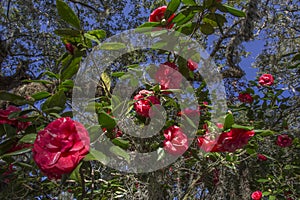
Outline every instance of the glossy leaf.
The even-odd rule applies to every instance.
[[[246,16],[245,12],[242,11],[228,5],[224,4],[223,7],[226,8],[227,12],[237,17],[246,17]]]
[[[232,114],[227,114],[225,118],[223,130],[226,130],[231,128],[234,123],[234,118]]]
[[[130,155],[124,150],[118,146],[113,146],[109,148],[110,152],[114,153],[114,154],[123,158],[129,163],[130,163]]]
[[[94,36],[98,39],[104,39],[106,36],[106,32],[103,30],[93,30],[86,32],[90,35]]]
[[[19,143],[28,143],[33,144],[37,136],[38,135],[34,133],[32,134],[28,134],[22,137],[19,141]]]
[[[48,97],[52,95],[48,92],[44,91],[41,92],[39,92],[32,95],[30,96],[33,98],[37,101]]]
[[[112,143],[124,149],[127,149],[129,146],[129,141],[121,139],[122,138],[114,138],[112,141]]]
[[[80,29],[80,21],[76,14],[73,11],[65,2],[61,0],[57,0],[56,2],[56,6],[58,11],[59,16],[66,22],[74,27],[78,29]]]
[[[0,92],[0,100],[8,101],[13,103],[14,104],[19,105],[32,104],[32,102],[26,100],[24,97],[17,95],[7,92]]]
[[[175,13],[179,6],[181,1],[179,0],[171,0],[167,6],[167,9],[165,13],[165,19],[169,19],[170,16],[174,13]]]

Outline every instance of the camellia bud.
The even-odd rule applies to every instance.
[[[69,53],[73,55],[74,53],[75,48],[74,47],[71,43],[66,43],[65,45],[66,49]]]

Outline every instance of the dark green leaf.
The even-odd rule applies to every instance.
[[[246,17],[246,16],[245,12],[242,11],[228,5],[224,4],[223,3],[223,7],[226,8],[227,12],[228,12],[233,15],[237,17]]]
[[[167,6],[167,9],[165,13],[165,19],[169,19],[172,14],[175,13],[179,6],[181,1],[179,0],[171,0]]]
[[[0,92],[0,100],[8,101],[13,103],[14,104],[19,105],[32,104],[32,102],[26,100],[24,97],[16,95],[11,93],[5,92]]]
[[[179,32],[183,34],[188,35],[192,34],[194,30],[196,27],[197,23],[191,22],[189,23],[184,25],[179,28],[178,31]],[[185,63],[186,65],[186,62]]]
[[[5,154],[1,156],[0,157],[1,158],[10,156],[14,156],[19,155],[30,152],[31,150],[31,148],[25,148],[23,149],[9,153]]]
[[[182,0],[182,3],[186,5],[197,5],[194,0]]]
[[[28,135],[24,135],[19,141],[19,143],[28,143],[33,144],[37,136],[37,134],[26,134]]]
[[[73,26],[74,27],[78,29],[80,29],[80,21],[76,14],[73,11],[66,3],[61,0],[57,0],[56,2],[56,6],[58,11],[59,16],[66,22]]]
[[[52,95],[48,92],[44,91],[41,92],[39,92],[32,95],[30,96],[33,98],[37,101],[38,100],[40,100],[48,97]]]
[[[55,94],[47,99],[42,105],[42,107],[41,107],[44,112],[49,113],[53,112],[57,113],[61,111],[65,108],[66,98],[66,97],[63,91],[61,90]]]
[[[118,138],[114,138],[112,141],[112,143],[124,149],[127,149],[129,146],[129,141]]]
[[[79,30],[69,29],[58,29],[54,31],[55,34],[60,36],[63,37],[80,37],[81,33]]]
[[[234,123],[234,118],[232,114],[227,114],[225,118],[223,130],[226,130],[231,128]]]
[[[80,167],[82,166],[82,162],[81,161],[71,173],[69,177],[69,179],[74,180],[78,182],[82,181],[81,180],[80,171]]]
[[[116,122],[114,118],[105,112],[103,111],[98,114],[98,119],[99,123],[102,127],[107,129],[111,129],[115,128],[116,124]]]
[[[200,31],[205,34],[208,35],[213,34],[214,33],[214,29],[212,25],[207,23],[203,23],[205,24],[201,24],[200,27]]]
[[[81,60],[81,57],[76,57],[74,58],[73,58],[71,62],[61,73],[61,81],[65,81],[64,80],[72,78],[77,72],[79,68],[79,64]]]
[[[45,71],[47,72],[43,73],[43,75],[47,75],[48,77],[57,79],[58,80],[59,79],[59,75],[54,73],[50,71]]]
[[[240,129],[249,130],[253,130],[254,128],[255,127],[249,126],[245,126],[234,124],[232,124],[231,128]]]

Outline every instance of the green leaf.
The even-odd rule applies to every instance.
[[[32,102],[26,100],[24,97],[16,95],[11,93],[5,92],[0,92],[0,100],[12,102],[14,104],[19,105],[32,104]]]
[[[124,43],[116,42],[105,42],[107,43],[102,43],[99,48],[103,50],[117,50],[121,49],[126,48],[126,45]]]
[[[78,71],[79,67],[79,64],[81,60],[81,57],[76,57],[74,58],[73,58],[70,64],[66,67],[64,69],[61,73],[61,81],[65,81],[64,80],[72,78]]]
[[[61,89],[65,91],[67,91],[71,89],[73,89],[74,84],[73,80],[68,79],[66,80],[59,85],[59,89]]]
[[[61,0],[57,0],[56,2],[56,6],[58,11],[59,16],[66,22],[73,26],[74,27],[78,29],[80,29],[80,21],[76,14],[73,11],[66,3]]]
[[[231,128],[234,123],[234,118],[232,114],[227,114],[225,118],[223,130],[226,130]]]
[[[92,30],[87,32],[88,34],[94,36],[98,39],[101,40],[99,39],[104,39],[106,36],[106,32],[103,30],[99,30],[101,29],[97,30]]]
[[[244,126],[236,124],[232,124],[231,128],[240,129],[249,130],[253,130],[254,128],[255,127],[249,126]]]
[[[128,140],[124,140],[119,138],[114,138],[112,141],[112,143],[124,149],[127,149],[129,146],[129,141]]]
[[[167,6],[167,9],[165,13],[165,19],[169,19],[170,16],[174,13],[175,13],[179,6],[181,1],[179,0],[171,0]]]
[[[183,34],[188,35],[192,34],[197,25],[197,23],[191,22],[189,23],[188,23],[184,25],[183,25],[178,29],[178,33],[179,32]]]
[[[114,118],[105,112],[103,111],[98,114],[98,119],[99,123],[101,126],[102,127],[110,130],[111,129],[115,128],[116,124],[116,122]]]
[[[163,148],[162,149],[161,147],[157,149],[157,154],[158,156],[157,161],[159,161],[164,158],[166,154]]]
[[[81,180],[80,171],[80,167],[82,166],[82,162],[81,161],[71,173],[69,177],[69,179],[74,180],[78,182],[82,181]]]
[[[0,159],[5,158],[3,157],[14,156],[19,155],[30,152],[31,150],[31,148],[25,148],[23,149],[9,153],[5,154],[1,156],[0,155]]]
[[[53,82],[44,80],[24,80],[21,82],[28,83],[33,83],[31,82],[46,84],[53,84]]]
[[[138,32],[142,32],[151,30],[152,29],[147,29],[145,28],[150,28],[159,26],[160,24],[160,22],[146,22],[141,25],[139,26],[138,27],[136,31]]]
[[[109,92],[111,87],[111,80],[107,73],[105,72],[104,71],[101,75],[101,79],[104,85],[106,93],[107,92]]]
[[[257,182],[261,183],[265,183],[270,181],[267,179],[258,179]]]
[[[53,112],[57,113],[61,111],[65,108],[66,98],[66,97],[63,91],[61,90],[55,94],[47,99],[42,105],[41,107],[44,112],[49,113]]]
[[[115,72],[110,75],[113,77],[120,77],[124,75],[126,73],[124,72]]]
[[[109,148],[110,152],[114,153],[114,154],[123,158],[129,163],[130,163],[130,155],[124,150],[118,146],[113,146]]]
[[[88,161],[95,160],[99,161],[103,164],[106,165],[109,161],[109,157],[108,157],[103,153],[95,149],[90,149],[90,152],[85,156],[84,161]]]
[[[36,100],[34,101],[37,101],[48,97],[52,95],[48,92],[44,91],[36,93],[30,96]]]
[[[47,72],[43,73],[43,75],[47,75],[48,77],[57,79],[58,80],[59,79],[59,75],[54,73],[50,71],[45,71]]]
[[[100,44],[100,42],[96,36],[88,34],[89,33],[84,33],[84,37],[93,41],[98,42],[96,43]]]
[[[37,134],[26,134],[28,135],[24,135],[19,141],[19,143],[28,143],[33,144],[37,136]]]
[[[276,200],[276,196],[270,195],[268,200]]]
[[[200,31],[203,33],[207,35],[213,34],[214,33],[214,29],[212,25],[208,23],[204,23],[200,25]]]
[[[89,133],[91,143],[97,140],[103,132],[101,127],[100,125],[97,125],[93,126],[88,127],[88,129],[87,129]]]
[[[182,3],[186,5],[197,5],[194,0],[182,0]]]
[[[58,29],[54,31],[55,34],[60,36],[63,37],[80,37],[81,33],[79,30],[69,29]]]
[[[227,12],[233,15],[233,16],[240,17],[246,17],[246,16],[245,12],[242,11],[228,5],[224,4],[222,5],[225,9],[226,7]]]

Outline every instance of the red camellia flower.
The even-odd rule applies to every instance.
[[[151,116],[151,112],[150,109],[152,105],[156,104],[160,104],[160,101],[156,96],[152,96],[155,94],[151,91],[145,90],[141,90],[134,98],[134,100],[138,100],[134,103],[134,108],[138,114],[144,117],[149,117]]]
[[[240,93],[238,97],[239,101],[240,101],[244,103],[252,103],[254,99],[253,98],[249,93]]]
[[[167,62],[163,64],[160,64],[159,68],[155,74],[155,80],[161,85],[161,89],[163,90],[168,89],[179,89],[182,79],[182,75],[178,72],[178,68],[176,64],[169,62]]]
[[[182,132],[181,128],[175,125],[174,125],[164,130],[164,135],[165,139],[163,143],[164,149],[164,150],[173,155],[180,155],[184,153],[188,148],[188,139],[186,135]]]
[[[273,85],[274,81],[274,79],[272,75],[270,74],[262,74],[264,75],[260,76],[259,80],[259,84],[264,85],[262,86],[267,86],[265,85],[269,86]]]
[[[188,66],[189,70],[193,71],[197,69],[198,67],[198,63],[197,63],[191,59],[188,59],[187,64],[187,68]]]
[[[184,115],[188,117],[196,117],[200,116],[200,111],[198,110],[187,108],[182,111],[178,112],[178,114],[176,115],[180,116]]]
[[[175,14],[172,14],[169,18],[168,20],[164,19],[164,15],[167,9],[167,6],[164,6],[160,7],[156,9],[151,13],[149,18],[149,22],[161,22],[167,29],[171,29],[174,25],[175,24],[171,23],[173,19],[175,16]]]
[[[18,121],[18,120],[14,118],[10,118],[10,120],[8,117],[11,113],[21,111],[21,109],[17,107],[11,105],[7,107],[6,110],[0,110],[0,124],[8,124],[13,126],[16,127],[18,132],[19,132],[26,129],[31,123],[29,122],[24,122]],[[27,116],[25,115],[23,116],[20,117],[22,118],[27,118]]]
[[[267,159],[267,157],[262,154],[258,154],[257,157],[260,161],[266,161]]]
[[[39,131],[32,150],[33,154],[33,158],[36,163],[43,173],[51,179],[60,179],[63,174],[67,174],[72,172],[76,167],[79,163],[89,151],[90,140],[88,132],[82,124],[67,117],[57,119],[49,124],[44,130]]]
[[[74,53],[75,48],[74,47],[71,43],[66,43],[65,46],[67,51],[69,51],[69,53],[73,55]]]
[[[262,192],[258,190],[259,191],[256,191],[251,194],[251,198],[254,200],[261,200],[262,196]]]
[[[293,142],[292,137],[291,139],[288,135],[284,134],[281,134],[283,135],[278,135],[277,139],[276,144],[281,147],[288,147],[292,145],[292,140]]]
[[[207,152],[233,152],[245,146],[248,142],[248,140],[256,133],[252,130],[250,131],[242,129],[237,129],[233,128],[228,132],[223,132],[216,140],[212,140],[208,138],[208,135],[200,136],[197,141],[198,142],[198,146],[203,150]]]

